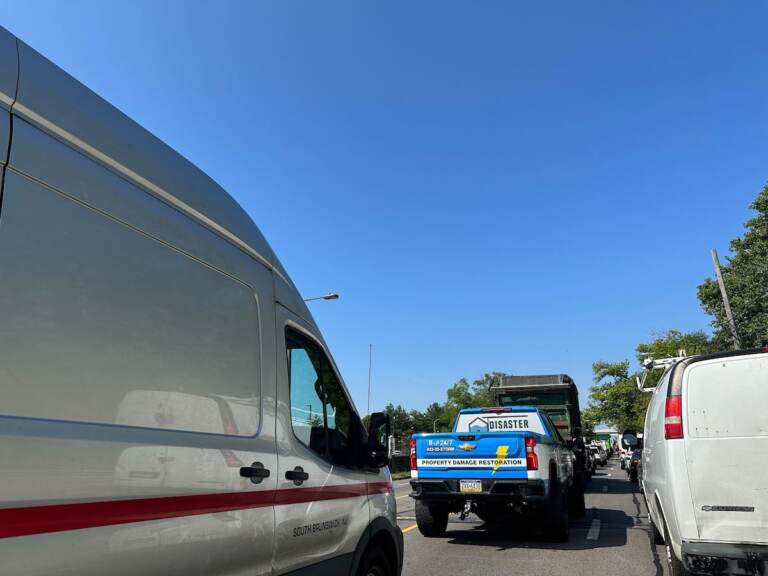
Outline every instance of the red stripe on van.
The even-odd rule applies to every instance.
[[[0,538],[4,538],[172,518],[278,505],[284,505],[362,496],[373,493],[391,492],[392,486],[389,482],[367,483],[344,485],[230,493],[104,501],[11,508],[0,508]]]

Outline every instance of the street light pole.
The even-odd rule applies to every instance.
[[[320,296],[312,297],[304,299],[304,302],[307,302],[319,300],[335,300],[339,298],[339,294],[337,293],[330,293]]]
[[[369,352],[368,375],[368,384],[367,407],[367,413],[370,418],[370,409],[371,387],[372,361],[372,344],[369,344]]]

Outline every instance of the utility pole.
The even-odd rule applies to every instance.
[[[368,385],[367,408],[367,413],[370,418],[370,409],[371,387],[372,361],[372,344],[369,344],[369,355],[368,378]]]
[[[723,279],[718,255],[716,250],[712,248],[711,254],[719,287],[721,294],[726,315],[731,333],[734,339],[734,347],[737,351],[741,348],[741,344],[737,332],[735,323],[731,309],[726,289]]]

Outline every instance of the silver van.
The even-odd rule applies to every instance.
[[[768,348],[691,357],[677,361],[668,368],[655,389],[646,415],[641,480],[656,541],[665,544],[671,574],[764,574],[768,564],[768,488],[764,456],[768,453]]]
[[[386,415],[374,414],[366,431],[318,329],[298,292],[257,227],[233,199],[195,166],[8,32],[0,28],[0,168],[2,175],[0,234],[0,575],[174,575],[335,574],[394,576],[401,572],[402,548],[387,454],[389,423]]]

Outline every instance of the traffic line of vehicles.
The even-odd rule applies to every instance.
[[[567,540],[569,515],[582,516],[585,511],[584,490],[597,464],[582,439],[577,389],[571,377],[559,375],[505,377],[495,389],[498,406],[460,410],[451,433],[415,434],[411,441],[411,479],[418,529],[427,537],[442,536],[446,531],[449,513],[464,515],[474,513],[488,525],[524,525],[554,541]]]
[[[622,442],[634,450],[630,461],[637,464],[636,471],[648,508],[655,541],[666,546],[667,558],[672,576],[727,574],[758,575],[768,573],[768,489],[763,456],[768,448],[768,428],[764,409],[768,402],[768,348],[714,354],[649,361],[646,368],[665,370],[657,386],[645,390],[653,394],[647,413],[642,436],[630,430],[623,435]]]

